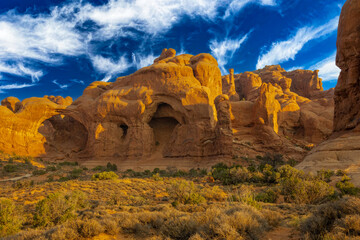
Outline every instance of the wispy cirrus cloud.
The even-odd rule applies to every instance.
[[[118,34],[129,34],[124,29],[132,28],[145,33],[154,34],[162,33],[172,27],[172,25],[180,21],[183,16],[197,17],[198,16],[208,19],[212,19],[216,17],[217,13],[217,9],[221,6],[222,1],[218,0],[200,0],[196,1],[190,0],[184,0],[180,1],[176,0],[152,0],[150,4],[148,0],[136,0],[132,1],[120,0],[111,0],[102,6],[94,6],[90,4],[86,4],[80,9],[79,16],[81,20],[90,20],[96,23],[100,28],[95,36],[99,38],[105,38],[109,39]]]
[[[69,86],[69,84],[62,84],[57,81],[58,80],[53,80],[52,82],[60,88],[63,89],[67,89]]]
[[[211,53],[217,60],[222,73],[223,74],[227,74],[228,72],[225,67],[228,62],[232,59],[236,51],[238,51],[242,44],[247,40],[249,33],[236,39],[226,38],[220,41],[214,39],[210,41],[209,46]]]
[[[258,61],[256,67],[258,69],[265,67],[267,65],[279,64],[285,62],[289,60],[294,60],[299,51],[303,48],[305,44],[312,40],[320,38],[332,33],[337,29],[338,23],[338,17],[331,19],[328,23],[319,26],[303,27],[297,30],[295,34],[288,39],[283,41],[274,42],[271,47],[269,51],[259,56]]]
[[[107,75],[102,79],[98,81],[107,82],[113,77],[111,75]]]
[[[35,70],[24,66],[22,63],[6,64],[0,62],[0,73],[5,73],[9,74],[14,75],[25,77],[30,77],[32,82],[38,82],[39,80],[44,74],[41,70]]]
[[[19,89],[23,88],[30,87],[34,86],[34,84],[8,84],[6,85],[0,85],[0,93],[4,93],[5,91],[3,90]]]
[[[277,6],[277,4],[275,0],[233,0],[228,6],[223,17],[225,19],[229,17],[243,9],[246,5],[251,4],[251,3],[260,5],[265,6]]]
[[[152,53],[148,55],[138,54],[132,53],[133,64],[135,65],[137,69],[138,69],[152,65],[154,60],[157,56],[156,56],[153,54]]]
[[[127,70],[134,65],[130,61],[129,63],[125,56],[121,56],[117,61],[115,61],[110,58],[106,58],[102,56],[98,55],[94,55],[96,56],[90,56],[90,58],[94,68],[99,72],[101,73],[114,74],[118,74],[123,72]]]
[[[309,68],[309,69],[314,70],[319,70],[319,78],[320,76],[323,80],[324,81],[334,81],[338,79],[340,73],[340,69],[336,66],[335,62],[336,56],[336,52],[324,59],[310,67]]]

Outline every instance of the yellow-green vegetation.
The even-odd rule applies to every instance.
[[[320,171],[317,175],[307,174],[288,165],[282,165],[281,157],[268,155],[257,159],[256,163],[230,166],[220,163],[208,170],[202,169],[195,169],[184,171],[174,168],[149,170],[138,172],[132,170],[118,171],[116,165],[110,163],[91,169],[85,168],[76,163],[68,162],[57,163],[37,160],[45,166],[41,168],[31,165],[28,172],[34,174],[29,178],[11,182],[3,182],[0,191],[0,238],[9,239],[49,239],[53,240],[70,239],[187,239],[193,240],[210,239],[267,239],[266,235],[278,229],[287,229],[295,239],[355,239],[360,237],[360,209],[359,188],[355,187],[345,172]],[[18,168],[23,167],[24,161],[14,162],[1,165],[0,171],[5,171],[4,166],[11,164]],[[267,158],[270,162],[264,163]]]

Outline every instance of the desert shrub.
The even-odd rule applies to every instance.
[[[279,168],[278,171],[280,174],[280,178],[282,179],[297,178],[301,178],[305,175],[303,171],[299,170],[288,165],[284,165]]]
[[[58,169],[57,170],[56,166],[47,166],[46,169],[46,171],[57,171]]]
[[[266,164],[262,170],[264,181],[268,183],[277,183],[280,179],[280,173],[275,171],[273,167],[273,166]]]
[[[220,180],[224,185],[228,185],[232,183],[232,181],[230,175],[230,170],[228,166],[226,164],[222,163],[215,164],[217,165],[212,166],[211,175],[215,180]]]
[[[282,193],[285,197],[285,200],[289,202],[299,203],[303,203],[308,204],[308,203],[315,204],[320,203],[332,197],[334,193],[334,189],[325,182],[323,181],[305,174],[304,172],[296,169],[288,165],[285,165],[279,168],[280,178],[280,184]]]
[[[29,181],[30,180],[26,180],[22,181],[17,181],[12,184],[12,187],[16,189],[26,188],[30,187],[34,185],[34,181],[33,180]]]
[[[111,164],[109,161],[107,164],[107,167],[106,167],[108,171],[114,171],[114,172],[118,170],[117,165],[115,164]]]
[[[257,194],[255,197],[255,200],[259,202],[271,203],[275,203],[279,196],[279,193],[274,191],[275,190],[269,189],[265,191]]]
[[[258,209],[261,209],[261,205],[255,200],[255,197],[254,188],[250,186],[242,185],[238,188],[230,193],[229,196],[229,201],[232,202],[240,202],[247,205],[254,207]]]
[[[170,198],[176,202],[184,204],[199,204],[205,202],[205,198],[201,195],[200,190],[197,186],[195,186],[194,182],[190,181],[182,180],[178,180],[180,181],[172,181],[167,189]]]
[[[239,205],[236,207],[225,209],[221,209],[214,207],[209,208],[204,212],[195,214],[191,217],[196,221],[198,235],[199,235],[205,239],[253,239],[261,239],[261,234],[270,227],[263,215],[256,209],[250,206]]]
[[[208,187],[204,187],[201,191],[201,195],[205,197],[205,199],[212,201],[223,201],[227,198],[227,194],[220,188],[217,186],[212,187],[206,186]]]
[[[73,162],[63,161],[65,162],[60,162],[59,165],[62,166],[78,166],[79,165],[78,162]]]
[[[39,169],[41,170],[35,170],[31,173],[36,176],[41,175],[43,175],[47,173],[45,172],[47,171],[43,170]]]
[[[301,203],[309,204],[309,203],[313,204],[320,203],[329,198],[334,194],[334,189],[325,182],[321,180],[312,179],[308,180],[297,177],[292,177],[290,178],[282,179],[281,182],[282,193],[285,197],[286,201],[300,204]]]
[[[19,231],[22,225],[23,219],[22,221],[21,211],[14,203],[11,199],[0,199],[0,237],[2,237],[13,234]]]
[[[317,177],[321,180],[326,182],[330,182],[331,181],[331,177],[335,175],[335,172],[331,170],[321,170],[317,172]]]
[[[110,235],[114,235],[118,234],[120,230],[118,225],[116,221],[113,219],[106,218],[101,221],[101,224],[104,228],[105,233],[106,233]]]
[[[68,176],[69,179],[76,179],[80,177],[80,176],[83,172],[84,171],[80,168],[76,168],[71,171],[70,172]]]
[[[355,187],[354,184],[353,184],[350,182],[351,178],[350,178],[346,175],[345,174],[342,178],[342,180],[336,183],[336,188],[340,190],[341,193],[345,195],[345,194],[350,195],[356,195],[360,194],[360,188]]]
[[[358,198],[351,197],[347,197],[336,201],[335,202],[331,202],[318,206],[315,212],[303,222],[300,226],[302,233],[308,235],[310,239],[324,239],[326,237],[344,236],[340,239],[346,239],[346,236],[360,236],[360,222],[358,217],[360,213],[360,202]],[[338,239],[336,238],[326,238],[327,239]]]
[[[106,169],[106,167],[104,166],[99,166],[101,165],[95,167],[91,170],[94,171],[105,171]]]
[[[53,240],[73,240],[78,239],[79,235],[77,231],[71,226],[67,225],[63,225],[58,227],[57,227],[46,234],[48,239]]]
[[[88,219],[86,220],[77,220],[75,223],[77,230],[79,234],[80,235],[85,238],[90,238],[98,235],[103,232],[104,232],[104,229],[101,224],[97,221],[93,219]]]
[[[165,224],[163,224],[160,230],[164,235],[169,237],[172,239],[177,239],[179,240],[188,239],[193,235],[196,233],[197,225],[195,221],[191,218],[191,216],[186,215],[184,216],[172,216],[167,220]]]
[[[18,168],[16,165],[10,164],[8,164],[3,167],[3,168],[5,172],[10,173],[15,172],[19,169]]]
[[[240,168],[233,167],[235,168],[231,168],[229,174],[229,183],[234,184],[246,182],[250,181],[250,180],[252,177],[252,175],[247,168],[239,167]]]
[[[274,167],[285,164],[284,163],[284,159],[282,154],[274,154],[266,153],[261,159],[264,163],[269,164]]]
[[[76,217],[76,210],[87,207],[88,203],[86,195],[82,192],[78,191],[74,191],[69,194],[65,194],[60,192],[50,194],[44,199],[38,202],[36,206],[34,217],[34,226],[39,227],[43,227],[56,225],[67,221]]]
[[[343,170],[340,169],[336,171],[336,176],[342,176],[346,175],[346,172]]]
[[[153,180],[158,181],[163,181],[163,178],[159,176],[161,175],[158,173],[152,175]]]
[[[120,177],[117,174],[111,171],[110,172],[104,171],[106,172],[97,173],[93,175],[92,176],[92,180],[112,180],[117,179]]]

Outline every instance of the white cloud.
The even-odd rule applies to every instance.
[[[91,56],[90,58],[94,67],[98,72],[110,74],[116,74],[124,72],[134,65],[132,64],[134,63],[129,63],[125,57],[126,56],[121,56],[118,61],[113,61],[113,60],[109,58],[105,58],[99,55],[95,55],[97,56]]]
[[[295,66],[290,68],[284,69],[288,72],[296,70],[303,69],[305,68],[302,66]]]
[[[324,81],[333,81],[338,79],[340,73],[340,69],[336,66],[335,61],[336,57],[336,53],[335,53],[330,56],[319,62],[310,67],[311,70],[319,70],[319,78],[320,76],[323,80]]]
[[[236,39],[231,39],[227,38],[221,41],[218,41],[214,39],[210,41],[209,47],[211,51],[211,53],[217,60],[220,68],[222,72],[222,74],[227,74],[228,72],[225,67],[229,60],[231,60],[234,54],[240,47],[243,42],[247,40],[248,36],[248,34],[245,35]]]
[[[61,84],[58,82],[56,81],[58,80],[53,80],[52,82],[59,87],[59,88],[64,89],[68,88],[70,86],[67,84]]]
[[[56,8],[48,15],[41,15],[35,16],[24,14],[26,15],[18,15],[14,12],[9,12],[6,14],[0,16],[0,60],[14,59],[18,58],[23,59],[29,59],[41,61],[49,63],[57,63],[61,60],[57,54],[71,56],[75,56],[84,53],[84,48],[81,34],[76,31],[75,28],[76,22],[69,21],[67,17],[63,17],[64,12]]]
[[[112,74],[123,71],[130,66],[123,56],[116,62],[96,55],[96,44],[102,41],[112,39],[118,36],[138,37],[131,29],[144,33],[148,36],[161,35],[169,30],[185,16],[192,18],[202,18],[206,20],[214,20],[218,17],[219,11],[228,5],[228,1],[224,0],[135,0],[131,1],[125,0],[111,0],[101,5],[93,5],[82,0],[53,7],[46,13],[30,13],[21,14],[13,10],[0,15],[0,65],[10,67],[11,69],[3,67],[3,72],[23,77],[31,77],[33,82],[39,81],[45,71],[39,68],[45,65],[60,65],[64,63],[64,58],[83,55],[88,56],[94,65],[95,69],[101,73]],[[276,5],[275,0],[231,0],[231,12],[239,9],[242,1],[271,6]],[[149,64],[153,55],[139,56],[134,66],[141,67]],[[97,27],[87,28],[90,19]],[[25,68],[22,64],[27,63]]]
[[[4,93],[3,89],[4,90],[18,89],[34,86],[34,84],[10,84],[6,85],[0,85],[0,93]]]
[[[0,62],[0,73],[7,73],[13,75],[21,76],[26,77],[31,77],[32,82],[38,82],[41,76],[42,77],[44,75],[42,71],[40,70],[36,70],[26,67],[21,63],[13,64],[4,64]]]
[[[86,83],[82,80],[74,79],[72,79],[69,81],[76,83],[84,85]]]
[[[155,58],[157,57],[152,54],[148,54],[150,55],[145,56],[141,54],[137,54],[133,53],[132,55],[133,61],[137,69],[138,69],[152,65]]]
[[[181,19],[183,15],[187,15],[191,17],[199,16],[208,19],[213,19],[217,14],[217,8],[222,4],[222,0],[199,0],[195,1],[191,0],[154,0],[150,1],[146,0],[136,0],[132,1],[120,0],[110,0],[107,4],[100,6],[94,6],[90,4],[87,4],[81,8],[79,16],[82,21],[87,20],[91,20],[98,24],[101,28],[96,36],[109,39],[118,34],[127,34],[121,30],[124,28],[133,28],[140,31],[152,34],[156,34],[164,32],[171,28],[173,24],[177,23]]]
[[[327,23],[323,25],[316,27],[303,27],[297,30],[296,34],[291,37],[287,40],[273,43],[270,50],[264,54],[260,55],[256,67],[258,69],[262,68],[267,65],[271,65],[278,64],[285,62],[291,59],[294,60],[297,54],[303,47],[307,43],[312,40],[320,38],[333,32],[337,29],[338,21],[338,16],[337,18],[332,19]]]
[[[102,79],[99,81],[106,82],[107,82],[111,79],[112,75],[107,75]]]
[[[234,14],[235,14],[241,10],[247,5],[251,3],[260,5],[265,6],[276,6],[277,4],[275,0],[233,0],[228,6],[223,17],[224,19],[229,17]]]

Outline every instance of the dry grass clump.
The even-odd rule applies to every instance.
[[[0,199],[0,237],[3,237],[18,232],[22,225],[23,220],[22,217],[21,209],[17,206],[15,204],[12,200],[8,199]]]
[[[357,198],[351,197],[347,197],[334,202],[330,202],[319,206],[313,214],[301,224],[301,231],[308,236],[309,239],[326,239],[338,239],[341,235],[342,239],[350,237],[360,237],[360,200]]]

